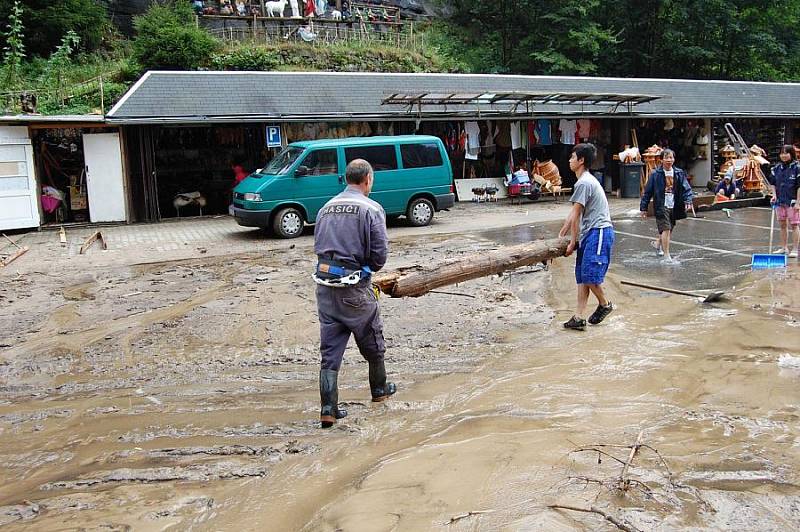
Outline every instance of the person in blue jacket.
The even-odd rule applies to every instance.
[[[653,171],[648,178],[640,204],[641,217],[646,220],[650,199],[654,201],[654,211],[659,235],[659,239],[653,244],[658,255],[671,262],[670,247],[671,236],[677,221],[686,218],[686,210],[691,209],[693,193],[685,172],[681,169],[674,166],[675,155],[673,150],[665,149],[662,153],[662,164]]]

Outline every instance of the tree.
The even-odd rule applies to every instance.
[[[107,0],[25,0],[26,26],[31,29],[25,39],[25,46],[32,56],[48,57],[59,44],[62,37],[70,30],[75,31],[86,51],[92,51],[101,46],[104,36],[110,27],[107,11]],[[14,0],[0,0],[0,23],[6,15],[11,13]]]
[[[455,26],[450,33],[464,45],[477,47],[483,51],[481,56],[488,59],[497,58],[498,64],[488,69],[479,64],[476,70],[533,74],[588,74],[597,72],[596,64],[601,50],[615,43],[614,35],[594,20],[602,0],[499,0],[493,3],[482,0],[460,0],[455,3],[452,21]],[[461,52],[468,57],[473,56],[468,52]]]
[[[196,27],[194,14],[188,2],[177,0],[167,0],[160,3],[154,3],[144,15],[135,17],[134,24],[136,35],[134,42],[134,59],[145,69],[187,70],[195,69],[209,61],[211,55],[218,47],[218,41],[203,30]]]
[[[80,43],[80,39],[74,31],[70,30],[62,39],[61,43],[53,54],[49,58],[47,64],[42,80],[42,85],[47,86],[54,85],[59,95],[63,96],[63,92],[65,88],[65,74],[68,67],[72,65],[72,55]]]
[[[2,80],[0,78],[0,86],[5,90],[14,90],[20,88],[22,81],[21,71],[22,63],[25,57],[24,32],[24,27],[22,21],[23,10],[18,1],[15,1],[10,13],[7,30],[3,35],[5,39],[5,45],[3,51]]]

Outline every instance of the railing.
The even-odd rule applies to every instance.
[[[94,78],[67,86],[63,85],[52,89],[23,90],[10,92],[0,93],[0,111],[4,114],[34,113],[41,109],[52,110],[63,109],[72,103],[77,101],[99,97],[101,114],[105,114],[106,103],[103,76],[99,76]]]
[[[415,51],[420,50],[424,47],[423,34],[414,31],[413,22],[376,21],[338,20],[317,18],[305,19],[255,17],[202,16],[198,21],[210,34],[227,43],[246,42],[256,42],[272,44],[289,41],[297,41],[319,46],[346,43],[384,44]],[[213,23],[220,24],[224,27],[208,27]]]

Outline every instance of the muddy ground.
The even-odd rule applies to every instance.
[[[484,278],[414,300],[381,299],[388,347],[387,366],[400,391],[389,403],[369,403],[366,365],[351,344],[340,379],[340,397],[351,414],[331,431],[318,430],[318,342],[310,240],[260,253],[244,253],[124,266],[39,268],[20,275],[3,273],[0,295],[0,523],[11,530],[590,530],[616,528],[599,515],[547,508],[550,503],[595,508],[642,530],[787,530],[800,528],[800,445],[799,271],[740,276],[727,301],[711,307],[685,297],[649,293],[619,285],[625,266],[615,266],[607,284],[618,309],[606,323],[583,334],[559,330],[572,305],[571,258],[498,277]],[[497,248],[495,237],[473,232],[393,238],[391,266],[395,267]],[[626,491],[616,489],[629,448],[641,432],[644,443],[627,475]]]

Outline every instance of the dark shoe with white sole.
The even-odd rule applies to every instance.
[[[593,314],[588,318],[588,322],[593,325],[596,325],[602,322],[614,309],[612,302],[608,302],[605,306],[599,305]]]
[[[563,324],[564,328],[569,329],[575,330],[584,331],[586,327],[586,320],[572,316],[568,321]]]

